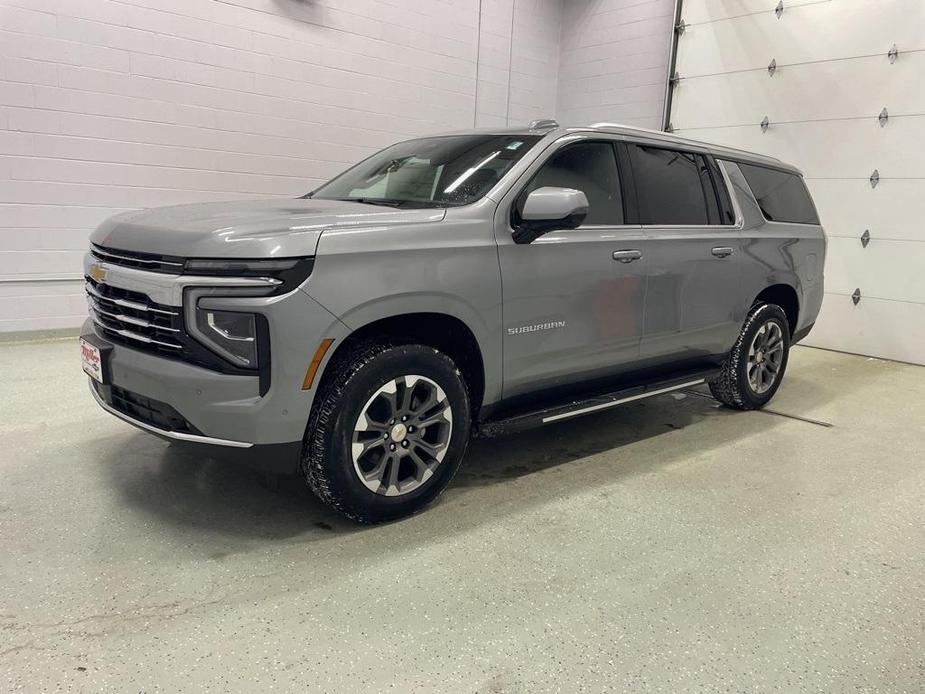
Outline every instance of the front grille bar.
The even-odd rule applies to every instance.
[[[91,316],[95,324],[105,331],[117,334],[125,338],[147,344],[151,344],[177,350],[182,350],[182,344],[168,342],[145,336],[135,332],[107,325],[99,316],[96,309],[91,308]]]
[[[106,297],[102,295],[89,283],[85,283],[85,288],[88,293],[102,301],[109,302],[127,308],[142,311],[174,316],[181,315],[176,311],[172,311],[153,307],[149,305],[125,299]]]
[[[175,267],[182,269],[186,263],[169,261],[161,259],[150,259],[139,257],[133,257],[121,255],[102,250],[99,246],[91,246],[91,253],[103,260],[107,260],[126,261],[130,263],[139,263],[151,265],[163,265]]]
[[[157,330],[161,330],[175,333],[179,333],[180,329],[155,324],[143,319],[137,318],[123,314],[112,313],[103,309],[98,306],[93,306],[91,309],[98,313],[121,322],[128,323],[142,327]]]

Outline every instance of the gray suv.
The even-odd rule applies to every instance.
[[[374,155],[301,198],[189,205],[120,214],[94,231],[84,265],[90,315],[81,332],[81,355],[96,402],[115,416],[170,441],[199,446],[205,455],[242,460],[273,474],[299,472],[321,500],[359,522],[385,521],[415,512],[439,495],[459,467],[471,433],[511,432],[613,407],[621,403],[706,383],[719,401],[736,409],[760,408],[772,398],[785,372],[789,347],[811,331],[822,301],[826,238],[799,170],[776,159],[617,125],[563,128],[549,120],[518,129],[455,133],[400,142]]]

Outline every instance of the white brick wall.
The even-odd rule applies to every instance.
[[[565,0],[564,8],[557,112],[561,120],[574,123],[616,122],[656,129],[661,128],[671,35],[674,16],[674,0]]]
[[[565,0],[554,2],[547,0],[482,0],[480,18],[477,109],[477,127],[489,127],[528,122],[535,119],[553,117],[556,109],[560,34]]]
[[[126,209],[191,202],[300,194],[376,149],[403,137],[445,130],[516,123],[557,115],[570,123],[613,118],[657,126],[668,34],[661,49],[654,35],[670,20],[669,0],[421,0],[0,0],[0,332],[76,326],[85,314],[81,282],[77,278],[88,232],[107,216]]]

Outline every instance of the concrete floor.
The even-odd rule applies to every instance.
[[[0,691],[155,691],[534,692],[557,691],[924,691],[925,679],[925,369],[798,347],[773,409],[831,423],[830,428],[769,413],[732,413],[699,396],[669,395],[517,436],[475,442],[453,487],[430,510],[407,521],[374,528],[353,527],[325,510],[294,480],[274,494],[256,484],[252,474],[191,457],[99,411],[87,392],[74,340],[0,346],[0,441]]]

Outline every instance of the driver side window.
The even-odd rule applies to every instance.
[[[589,211],[582,225],[624,225],[624,212],[614,144],[604,141],[591,141],[567,145],[551,156],[534,176],[519,197],[518,212],[529,193],[536,189],[549,186],[576,189],[585,193],[589,204]]]

